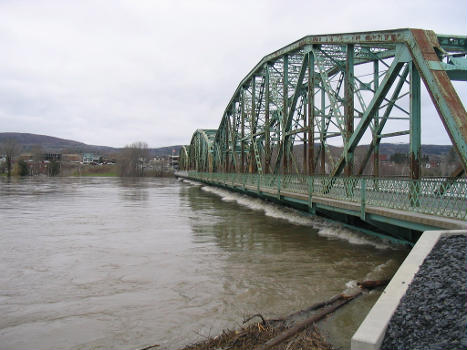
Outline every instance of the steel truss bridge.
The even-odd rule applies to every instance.
[[[397,240],[415,242],[422,230],[467,228],[467,115],[466,110],[452,82],[457,81],[464,85],[467,80],[467,36],[440,35],[428,30],[414,29],[401,29],[374,32],[307,36],[264,57],[238,85],[224,112],[218,129],[199,129],[194,132],[189,146],[182,147],[180,154],[180,170],[176,176],[189,178],[278,202],[349,224],[369,233],[390,236]],[[421,80],[425,87],[460,160],[458,169],[448,178],[422,178],[421,173],[421,142],[422,116]],[[403,135],[409,140],[408,173],[391,177],[380,173],[380,140]]]

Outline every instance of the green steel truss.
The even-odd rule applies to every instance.
[[[348,176],[366,174],[370,168],[373,176],[379,176],[379,145],[382,139],[395,136],[410,135],[410,174],[412,179],[420,179],[421,117],[420,81],[424,82],[449,136],[462,161],[463,171],[467,166],[467,116],[466,111],[450,80],[467,81],[467,37],[438,35],[431,31],[415,29],[402,29],[391,31],[311,36],[305,37],[263,58],[240,83],[225,110],[218,130],[198,130],[194,133],[188,152],[188,161],[184,163],[184,170],[269,174],[317,174],[333,176],[343,175]],[[365,134],[372,140],[364,159],[354,166],[354,151]],[[340,155],[330,153],[330,141],[337,137],[344,150]]]
[[[197,129],[193,135],[189,146],[187,151],[188,155],[188,160],[184,163],[190,169],[202,172],[213,171],[213,165],[214,161],[213,156],[214,153],[213,150],[215,147],[214,140],[217,130],[213,129]]]
[[[217,178],[237,184],[252,181],[259,188],[277,187],[280,199],[281,185],[288,187],[289,192],[307,194],[311,197],[315,195],[336,200],[362,201],[362,191],[367,191],[362,206],[362,220],[365,219],[365,202],[373,205],[434,215],[465,221],[467,209],[466,181],[460,177],[467,169],[467,115],[466,110],[451,81],[467,82],[467,36],[438,35],[429,30],[411,29],[396,30],[359,33],[307,36],[264,57],[238,85],[224,112],[218,130],[196,130],[189,146],[181,150],[180,170],[189,171],[190,177],[202,176],[204,181]],[[422,80],[461,161],[461,166],[450,179],[421,180],[421,84]],[[379,146],[382,139],[408,134],[410,145],[410,176],[406,179],[382,179],[380,175]],[[368,146],[364,156],[357,161],[353,155],[363,138]],[[335,144],[341,145],[340,154],[336,154]],[[372,182],[366,181],[362,175],[372,176]]]

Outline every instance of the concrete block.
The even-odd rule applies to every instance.
[[[413,248],[377,301],[351,339],[351,350],[375,350],[380,349],[387,328],[392,316],[398,307],[400,300],[405,294],[416,273],[426,257],[431,251],[441,237],[452,235],[467,235],[467,230],[449,230],[445,231],[425,231]]]

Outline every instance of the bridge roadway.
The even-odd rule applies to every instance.
[[[448,184],[445,179],[423,179],[419,180],[401,179],[379,179],[359,177],[347,178],[342,177],[334,178],[315,176],[242,174],[232,173],[203,173],[191,171],[178,171],[176,177],[192,180],[261,198],[335,220],[367,233],[404,243],[412,244],[417,240],[423,231],[445,229],[467,229],[467,181]],[[438,190],[440,195],[433,195]]]

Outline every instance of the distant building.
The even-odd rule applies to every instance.
[[[99,163],[101,157],[92,153],[84,153],[82,158],[82,162],[85,164],[94,163]]]
[[[173,156],[169,156],[169,166],[173,169],[174,169],[178,170],[179,166],[179,155],[171,155]]]
[[[33,157],[33,154],[31,153],[22,153],[18,156],[18,160],[28,161],[32,161]]]
[[[62,154],[60,153],[45,153],[43,156],[45,161],[61,161],[62,157]]]

